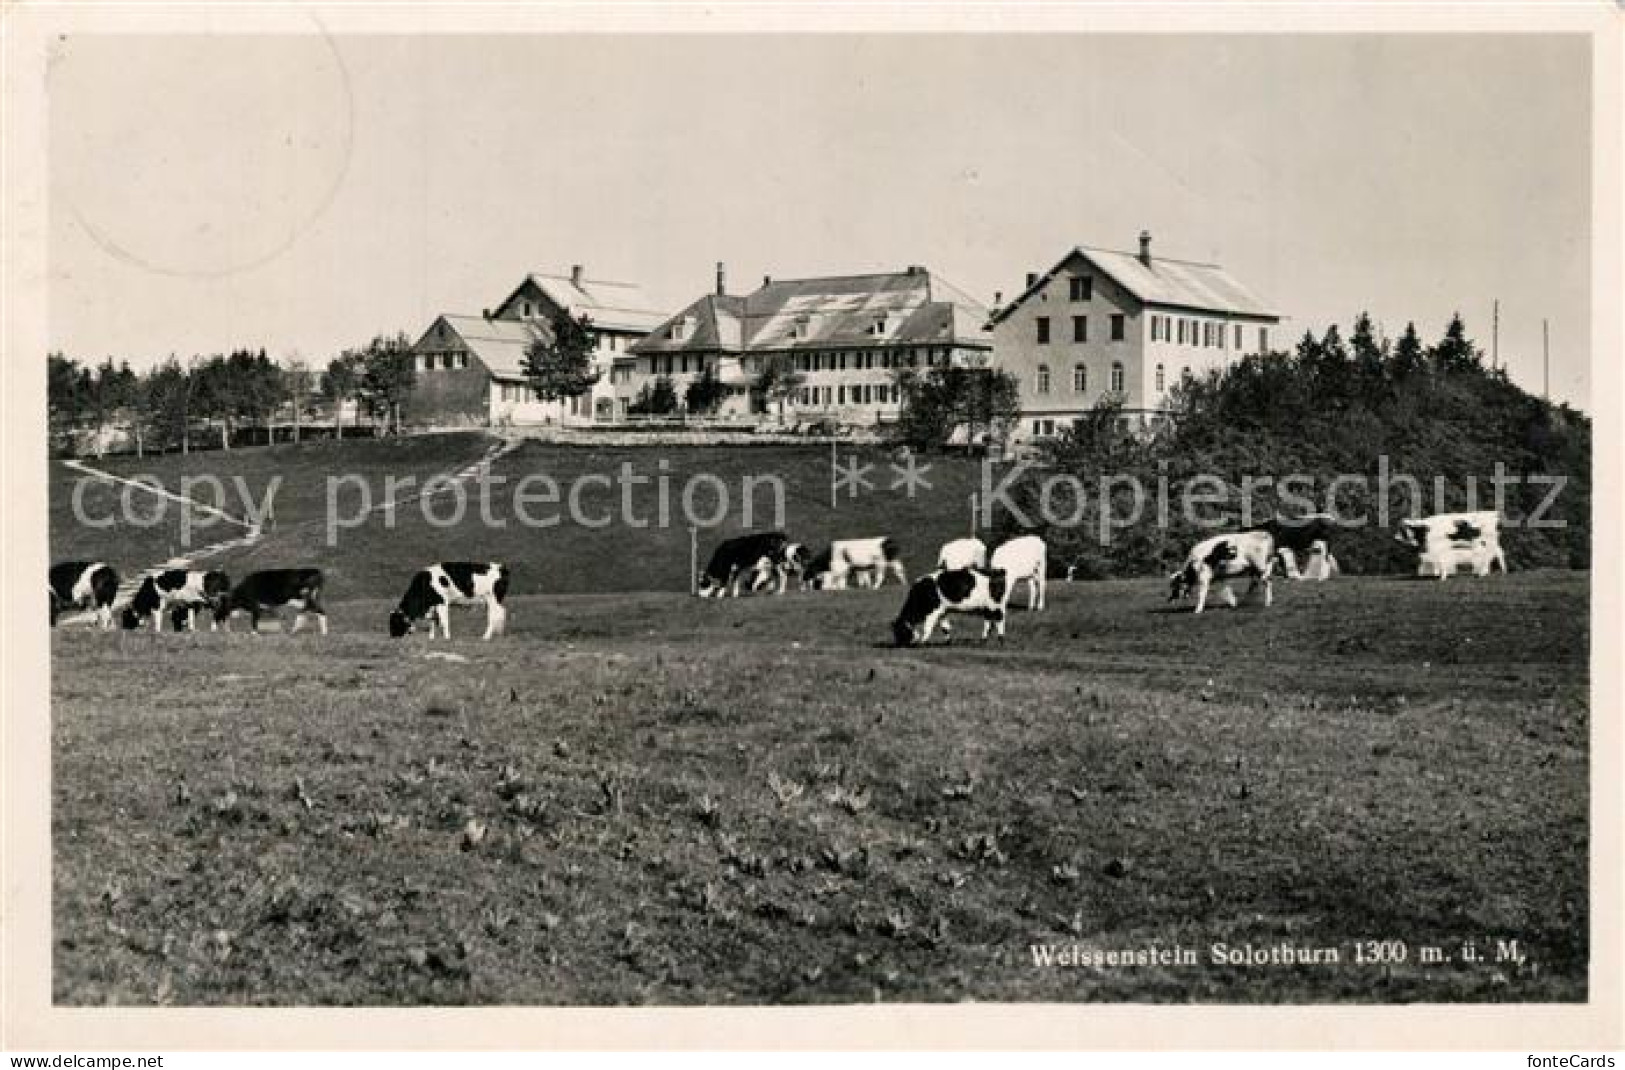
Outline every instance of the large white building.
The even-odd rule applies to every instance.
[[[744,417],[761,409],[749,390],[769,360],[782,357],[801,375],[801,384],[785,405],[785,418],[866,425],[895,419],[901,407],[897,371],[934,365],[986,366],[993,346],[985,307],[919,265],[888,273],[797,279],[767,279],[749,295],[727,295],[723,270],[719,263],[716,288],[655,328],[614,363],[618,404],[627,405],[659,377],[670,378],[680,400],[689,384],[710,367],[729,389],[719,415]]]
[[[1125,409],[1146,421],[1163,408],[1169,391],[1183,376],[1199,374],[1270,347],[1281,317],[1219,266],[1152,255],[1150,234],[1141,233],[1138,253],[1079,246],[1069,250],[1049,271],[1029,274],[1023,292],[993,314],[994,363],[1019,381],[1022,413],[1017,439],[1052,436],[1107,397],[1120,398]]]

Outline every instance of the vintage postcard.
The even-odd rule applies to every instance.
[[[21,5],[5,18],[6,746],[5,1045],[14,1049],[609,1047],[1615,1048],[1621,1044],[1617,477],[1619,455],[1621,23],[1617,6],[695,6]]]

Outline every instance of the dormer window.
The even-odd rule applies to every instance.
[[[790,340],[803,340],[809,337],[810,331],[810,319],[808,315],[802,314],[797,316],[792,323],[789,333]]]
[[[673,341],[684,341],[690,336],[694,322],[692,317],[684,316],[672,321],[668,331],[668,338]]]

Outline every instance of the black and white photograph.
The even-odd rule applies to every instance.
[[[955,33],[918,11],[895,27],[592,18],[355,21],[335,6],[266,7],[239,25],[222,4],[192,22],[68,18],[13,80],[38,79],[37,276],[8,268],[7,306],[39,329],[7,340],[8,416],[38,488],[9,523],[40,543],[8,572],[10,634],[27,636],[49,694],[6,706],[38,733],[40,982],[51,1009],[1073,1007],[1344,1007],[1547,1005],[1580,1011],[1574,1038],[1619,1043],[1616,904],[1599,899],[1598,857],[1617,859],[1617,737],[1592,667],[1607,660],[1592,565],[1618,548],[1593,505],[1594,436],[1618,349],[1618,168],[1598,114],[1618,116],[1617,17],[1579,10],[1542,28],[1168,24],[1111,32],[980,22]],[[49,617],[21,594],[46,571]]]

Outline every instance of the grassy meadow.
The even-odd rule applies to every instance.
[[[452,644],[383,636],[384,599],[335,605],[332,636],[57,633],[54,719],[55,999],[68,1004],[567,1004],[990,1000],[1283,1001],[1583,1000],[1588,956],[1586,576],[1556,571],[1440,583],[1377,578],[1282,586],[1274,608],[1167,613],[1156,581],[1056,584],[1046,613],[1016,615],[1006,644],[897,651],[882,645],[898,589],[706,602],[666,593],[518,597],[509,636],[481,644],[479,611],[460,612]],[[1409,960],[1385,965],[1214,966],[1205,957],[1211,943],[1343,947],[1364,939],[1406,941]],[[1075,943],[1097,949],[1186,946],[1204,953],[1195,967],[1036,968],[1030,945]],[[1490,947],[1516,939],[1526,962],[1462,962],[1462,946]],[[1447,949],[1449,962],[1419,963],[1422,944]]]

